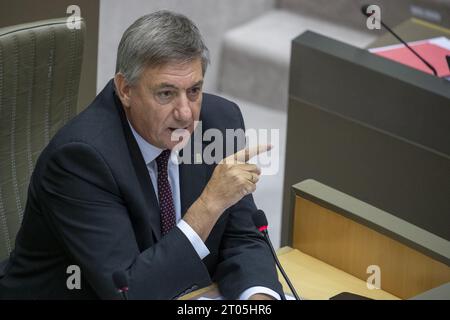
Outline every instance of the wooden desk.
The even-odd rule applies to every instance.
[[[373,265],[378,266],[380,272],[382,289],[402,299],[408,299],[450,281],[450,242],[395,216],[332,188],[313,180],[306,180],[293,186],[294,193],[292,203],[294,208],[293,247],[308,255],[335,267],[364,281],[368,278],[367,267]]]
[[[310,256],[290,247],[285,247],[276,251],[279,259],[285,270],[299,294],[304,298],[312,300],[326,300],[342,292],[349,292],[379,300],[397,300],[398,298],[382,290],[369,290],[365,282],[347,273]],[[219,295],[216,284],[212,286],[195,291],[181,298],[183,300],[195,299],[201,296],[215,297]],[[289,288],[279,272],[279,278],[283,286],[285,292],[290,294]]]
[[[285,270],[299,294],[301,296],[307,299],[318,300],[326,300],[342,292],[350,292],[378,300],[398,300],[399,298],[382,290],[368,290],[366,282],[359,279],[320,260],[314,258],[298,250],[288,247],[284,247],[278,251],[279,259]],[[288,287],[283,278],[282,283],[285,292],[290,292]],[[279,279],[282,279],[281,274],[279,274]]]

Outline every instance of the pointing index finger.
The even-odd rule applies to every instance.
[[[228,163],[233,162],[231,163],[239,162],[243,163],[248,161],[255,156],[256,156],[264,152],[266,152],[272,149],[274,147],[270,144],[262,144],[254,146],[248,147],[247,147],[226,158],[225,157],[225,162]]]

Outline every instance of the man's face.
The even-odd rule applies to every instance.
[[[203,78],[201,60],[197,59],[190,62],[169,64],[144,70],[136,84],[125,89],[127,95],[126,99],[121,98],[127,116],[134,129],[148,142],[161,149],[171,149],[180,142],[171,140],[172,132],[178,129],[187,129],[190,136],[194,129],[194,122],[199,120],[202,98],[202,90]]]

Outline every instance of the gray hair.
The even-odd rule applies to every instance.
[[[143,16],[134,22],[124,33],[119,44],[117,56],[116,73],[122,73],[129,84],[133,84],[138,80],[144,68],[160,66],[172,62],[182,63],[192,61],[198,58],[201,59],[203,75],[205,74],[207,66],[209,63],[209,51],[202,39],[200,32],[193,22],[183,15],[163,10]]]

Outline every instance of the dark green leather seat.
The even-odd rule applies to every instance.
[[[76,109],[83,51],[85,24],[81,19],[80,29],[69,29],[66,24],[66,17],[13,26],[0,29],[0,261],[6,259],[14,247],[15,238],[23,217],[23,212],[26,204],[28,184],[36,161],[41,151],[60,127],[76,114]]]

